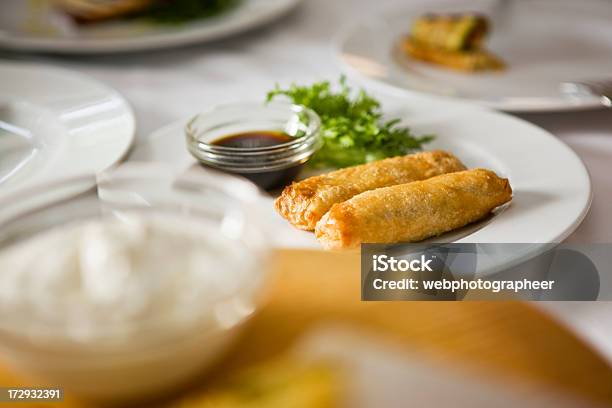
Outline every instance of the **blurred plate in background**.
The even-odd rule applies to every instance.
[[[77,24],[69,17],[51,7],[50,0],[40,0],[33,2],[21,0],[3,0],[0,16],[0,48],[22,51],[37,51],[72,54],[88,54],[138,51],[178,46],[219,39],[273,21],[296,6],[301,0],[243,0],[234,8],[217,16],[195,20],[190,22],[161,24],[136,20],[120,20],[81,25]]]
[[[561,82],[612,78],[612,9],[610,2],[602,0],[573,1],[569,0],[537,0],[527,1],[505,0],[460,0],[449,2],[426,2],[424,6],[390,11],[380,16],[359,22],[343,31],[338,41],[338,52],[343,65],[351,72],[401,92],[420,92],[466,99],[492,108],[511,111],[552,111],[591,108],[601,106],[600,98],[593,96],[570,97],[560,93]],[[466,73],[456,72],[414,60],[402,53],[398,46],[400,38],[408,33],[414,19],[426,13],[471,12],[483,12],[492,22],[492,29],[486,47],[508,63],[506,70],[500,72]]]
[[[97,173],[115,164],[127,154],[134,140],[135,122],[131,108],[121,95],[105,85],[75,72],[33,65],[2,62],[0,66],[0,158],[0,194],[35,183],[40,183],[75,174]]]

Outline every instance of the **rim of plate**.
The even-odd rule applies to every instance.
[[[351,21],[342,25],[331,41],[334,56],[340,67],[348,73],[350,77],[372,88],[378,88],[386,93],[400,97],[409,95],[434,97],[450,101],[467,102],[474,103],[482,107],[508,112],[524,113],[551,112],[557,112],[596,109],[605,109],[599,97],[586,95],[571,98],[532,97],[469,98],[460,96],[455,97],[438,93],[423,91],[393,84],[382,78],[377,78],[364,74],[343,57],[343,48],[346,42],[365,24],[383,20],[385,16],[391,15],[398,12],[397,7],[387,6],[371,18]],[[418,7],[403,6],[399,11],[405,13],[419,10]],[[448,5],[454,3],[444,0],[438,0],[435,5]],[[389,43],[389,47],[394,47],[393,43]]]
[[[580,169],[585,177],[587,190],[586,199],[579,211],[574,219],[552,237],[549,242],[536,242],[527,249],[492,267],[484,270],[478,270],[485,275],[490,275],[508,269],[526,262],[540,254],[551,244],[555,246],[563,241],[573,233],[577,229],[587,216],[591,208],[594,194],[593,189],[590,172],[581,157],[577,154],[563,141],[555,136],[550,132],[528,121],[502,112],[496,111],[490,108],[484,107],[482,109],[493,115],[514,121],[520,125],[529,127],[535,132],[539,132],[541,136],[547,138],[575,158],[580,166]],[[470,236],[476,235],[488,226],[485,225],[482,229],[478,229],[471,234],[454,242],[470,243]]]
[[[483,110],[494,116],[502,118],[530,128],[535,132],[540,133],[541,137],[546,138],[553,143],[575,158],[580,166],[586,181],[587,192],[586,201],[575,219],[553,237],[547,243],[560,243],[572,233],[582,222],[588,213],[592,204],[593,196],[593,190],[590,173],[581,157],[576,154],[564,141],[558,138],[548,131],[526,120],[501,112],[485,107]],[[472,235],[478,234],[479,230],[464,238],[468,238]],[[463,237],[460,241],[464,241]]]
[[[0,30],[0,48],[16,51],[38,51],[63,54],[99,54],[119,52],[132,52],[162,49],[212,41],[231,36],[257,27],[273,21],[281,17],[299,5],[304,0],[274,0],[268,8],[267,12],[258,14],[250,14],[248,18],[237,18],[230,14],[239,10],[230,10],[228,15],[217,17],[221,20],[225,18],[225,23],[217,26],[207,25],[201,21],[195,21],[186,24],[186,28],[154,33],[140,37],[136,37],[101,39],[85,39],[77,37],[40,38],[19,37]],[[243,0],[250,3],[255,0]],[[246,7],[238,4],[237,8]]]
[[[116,90],[107,84],[81,72],[54,66],[42,65],[27,62],[5,61],[0,62],[0,72],[7,68],[13,70],[28,71],[41,74],[48,73],[63,77],[72,80],[76,78],[79,81],[86,83],[99,90],[110,95],[120,102],[128,120],[126,131],[127,136],[125,141],[122,145],[121,151],[117,152],[116,157],[106,165],[92,172],[92,174],[106,170],[126,159],[134,144],[136,137],[136,120],[133,108],[124,96]],[[53,179],[54,176],[47,177],[39,175],[35,175],[26,184],[27,187],[33,183],[37,184],[46,179]],[[21,189],[21,186],[12,186],[5,189],[8,193]],[[5,194],[4,190],[0,194]]]

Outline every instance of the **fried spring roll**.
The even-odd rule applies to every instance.
[[[497,207],[511,200],[512,191],[508,180],[497,176],[494,172],[483,169],[476,169],[441,175],[426,180],[377,189],[362,193],[342,203],[335,204],[316,225],[315,235],[326,249],[340,249],[357,247],[360,243],[388,243],[417,241],[444,233],[476,221],[484,217]]]
[[[405,53],[416,59],[440,65],[457,70],[472,72],[488,70],[503,70],[505,66],[504,62],[492,54],[485,50],[475,50],[460,52],[447,51],[442,49],[431,48],[425,47],[411,38],[404,38],[401,45]]]
[[[417,42],[428,48],[434,48],[449,51],[459,51],[472,50],[480,48],[489,29],[489,24],[487,18],[481,15],[471,14],[428,14],[417,19],[413,24],[411,30],[411,37]]]
[[[287,186],[275,202],[275,207],[280,214],[296,227],[305,230],[314,230],[317,222],[334,204],[342,202],[356,195],[368,190],[425,179],[445,173],[464,170],[465,166],[455,157],[449,153],[441,151],[431,151],[386,159],[362,165],[342,169],[318,176],[312,177]]]
[[[143,10],[155,3],[155,0],[53,0],[56,5],[79,22],[94,22],[123,16]]]

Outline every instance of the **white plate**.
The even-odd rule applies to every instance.
[[[81,54],[138,51],[178,46],[218,39],[270,22],[286,13],[298,4],[301,0],[243,0],[236,8],[218,16],[198,20],[184,24],[164,25],[134,21],[105,22],[82,26],[77,25],[69,18],[50,7],[50,0],[40,0],[36,3],[44,5],[40,11],[34,13],[26,0],[2,0],[2,13],[0,13],[0,47],[21,51],[39,51]]]
[[[490,219],[442,236],[437,240],[473,243],[544,243],[559,242],[569,235],[580,223],[587,213],[591,200],[591,186],[589,176],[582,162],[571,149],[544,130],[517,118],[471,105],[419,97],[407,98],[404,109],[410,109],[409,113],[403,113],[404,121],[417,133],[436,133],[438,138],[426,148],[440,148],[453,152],[470,167],[486,167],[492,169],[502,176],[509,178],[514,191],[514,197],[511,205]],[[137,147],[130,159],[142,161],[160,161],[173,164],[180,170],[194,165],[195,161],[186,150],[183,129],[186,119],[166,126],[152,133],[144,144]],[[269,216],[270,235],[276,247],[320,248],[312,233],[300,231],[292,227],[274,211],[271,197],[263,204]],[[539,246],[526,246],[524,254],[509,254],[503,263],[507,265],[529,256]]]
[[[0,194],[32,184],[40,184],[55,178],[76,174],[99,172],[115,164],[125,156],[133,143],[135,126],[132,110],[122,96],[108,87],[78,73],[52,68],[13,63],[1,63],[0,68],[0,120],[21,128],[25,131],[22,135],[0,131]]]
[[[338,52],[343,65],[351,72],[401,91],[422,92],[465,99],[498,109],[512,111],[549,111],[590,108],[601,106],[598,98],[588,95],[578,98],[565,95],[560,91],[560,82],[612,78],[612,8],[607,0],[538,0],[524,1],[502,0],[456,0],[451,3],[428,2],[421,8],[394,10],[358,23],[343,31],[338,40]],[[501,72],[469,74],[457,72],[413,60],[398,50],[398,40],[408,32],[413,19],[427,12],[453,12],[480,11],[493,20],[492,32],[486,46],[509,64],[507,70]]]

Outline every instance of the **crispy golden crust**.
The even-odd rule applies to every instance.
[[[437,176],[426,180],[366,191],[342,203],[333,205],[329,212],[317,223],[315,235],[326,249],[340,249],[356,247],[363,242],[376,243],[411,242],[439,235],[483,218],[495,208],[511,200],[512,191],[508,180],[497,176],[494,172],[483,169],[475,169]]]
[[[465,13],[463,14],[427,14],[419,18],[413,23],[410,34],[412,38],[427,47],[451,51],[473,50],[482,48],[485,38],[489,30],[489,22],[485,16],[472,13]]]
[[[314,230],[317,222],[334,204],[342,202],[362,192],[378,188],[424,179],[445,173],[464,170],[465,166],[455,157],[451,154],[443,151],[431,151],[386,159],[362,165],[342,169],[294,183],[286,187],[275,202],[275,209],[292,224],[298,228],[306,230]]]
[[[492,54],[484,50],[456,51],[451,51],[423,46],[409,38],[405,38],[402,42],[402,48],[405,53],[416,59],[458,70],[468,72],[472,72],[488,70],[503,70],[505,66],[504,62]]]

